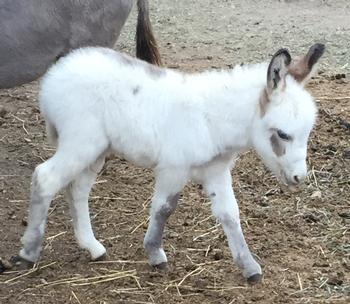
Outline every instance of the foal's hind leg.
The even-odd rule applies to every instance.
[[[162,246],[162,238],[165,225],[168,218],[173,212],[175,210],[180,193],[185,184],[186,184],[187,178],[183,171],[177,172],[171,171],[161,171],[163,172],[158,172],[156,177],[155,192],[152,201],[149,225],[144,240],[144,246],[149,258],[149,263],[153,266],[164,268],[167,262],[167,258]]]
[[[90,221],[88,200],[89,194],[97,175],[104,165],[104,156],[102,156],[97,159],[95,163],[87,168],[72,182],[67,186],[67,193],[70,204],[71,213],[73,220],[74,230],[76,239],[80,247],[89,251],[92,259],[95,260],[100,258],[105,255],[106,251],[105,247],[95,238]]]
[[[60,141],[58,149],[54,156],[42,164],[36,167],[33,175],[31,197],[29,209],[28,225],[22,239],[23,247],[20,252],[20,257],[28,261],[33,262],[37,261],[40,255],[49,206],[55,194],[66,186],[79,174],[88,166],[92,163],[104,152],[107,147],[108,143],[102,134],[95,133],[86,137],[78,137]],[[85,144],[92,142],[93,146],[88,146]]]

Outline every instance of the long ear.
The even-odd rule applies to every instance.
[[[316,69],[317,65],[316,64],[325,51],[325,45],[323,44],[318,43],[313,45],[305,56],[291,65],[289,69],[289,73],[299,82],[304,85],[311,77],[314,73]]]
[[[284,88],[285,84],[285,78],[288,73],[288,68],[291,62],[291,57],[287,49],[280,49],[274,54],[268,67],[267,76],[267,94],[270,95],[276,90],[280,90]]]

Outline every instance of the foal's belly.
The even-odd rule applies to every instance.
[[[140,167],[149,168],[153,168],[157,165],[158,161],[156,153],[151,148],[148,143],[137,141],[131,142],[127,144],[123,144],[118,140],[114,140],[111,145],[110,149],[112,153],[118,155],[133,164]]]

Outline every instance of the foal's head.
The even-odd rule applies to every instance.
[[[317,62],[324,52],[324,45],[320,44],[313,45],[305,56],[296,62],[292,62],[290,54],[286,49],[282,49],[276,52],[268,66],[266,87],[260,96],[259,113],[255,119],[252,133],[253,143],[256,150],[267,166],[277,175],[281,182],[291,187],[295,186],[304,180],[307,174],[306,158],[307,150],[307,141],[316,118],[316,107],[312,97],[304,88],[304,85],[311,76],[316,66]]]

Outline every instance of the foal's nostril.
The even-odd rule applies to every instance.
[[[299,175],[294,175],[293,179],[294,177],[294,182],[297,183],[301,182],[300,181],[299,177],[297,176]]]

